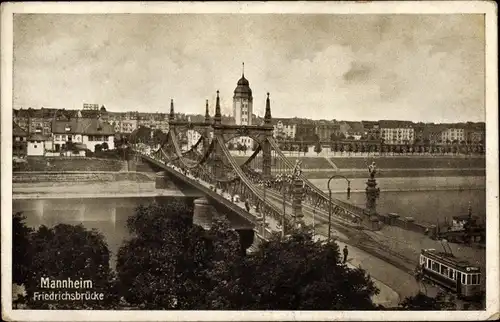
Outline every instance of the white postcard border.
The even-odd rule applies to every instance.
[[[478,320],[499,318],[499,288],[494,286],[500,284],[499,265],[499,256],[498,141],[498,132],[497,23],[496,18],[497,10],[494,2],[471,1],[367,2],[316,2],[229,2],[196,3],[132,2],[88,3],[84,2],[34,3],[2,3],[2,9],[1,122],[2,181],[1,192],[2,213],[7,214],[1,217],[2,229],[2,316],[7,319],[29,321],[138,321],[142,320],[155,321],[221,321],[314,320],[451,320]],[[486,169],[487,223],[494,223],[487,226],[487,291],[486,311],[456,311],[435,312],[385,311],[376,312],[350,311],[193,311],[72,311],[12,310],[12,284],[11,259],[12,217],[8,215],[12,212],[12,160],[10,156],[12,149],[12,111],[13,13],[76,13],[80,14],[131,13],[302,13],[368,14],[385,13],[430,14],[485,13],[486,33],[486,132],[487,136]]]

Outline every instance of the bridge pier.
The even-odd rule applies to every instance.
[[[250,229],[237,229],[236,232],[238,233],[240,242],[241,252],[242,255],[246,255],[248,249],[252,246],[253,242],[256,237],[254,231]]]
[[[210,229],[212,225],[213,217],[217,215],[217,213],[215,209],[209,202],[206,198],[199,198],[194,200],[193,220],[193,224],[201,227],[206,230]]]
[[[155,176],[155,188],[158,189],[166,189],[170,188],[169,185],[170,180],[167,175],[166,171],[160,171],[162,172],[157,172]]]
[[[201,227],[206,230],[211,229],[213,220],[213,218],[219,215],[216,209],[211,205],[207,199],[203,197],[194,200],[193,220],[193,224]],[[238,229],[234,230],[238,233],[239,238],[240,248],[242,255],[246,255],[248,249],[257,250],[260,243],[260,239],[257,235],[256,227],[254,230],[248,229]]]

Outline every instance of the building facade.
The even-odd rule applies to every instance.
[[[320,141],[324,142],[327,141],[332,141],[332,138],[338,137],[341,133],[340,129],[340,125],[336,122],[329,121],[323,120],[321,120],[316,123],[316,133]]]
[[[273,137],[277,139],[278,140],[292,140],[295,138],[296,134],[296,129],[297,127],[293,119],[285,118],[274,118],[272,119],[273,129]]]
[[[12,152],[13,156],[21,157],[25,157],[27,154],[27,132],[18,125],[15,123],[13,123],[13,133]]]
[[[402,144],[413,144],[415,137],[414,132],[413,123],[409,121],[401,121],[386,120],[382,121],[379,121],[380,127],[381,137],[384,141],[385,144],[393,145]]]
[[[53,125],[53,152],[63,152],[68,149],[68,146],[76,143],[80,146],[85,147],[95,153],[95,146],[106,144],[109,149],[114,149],[114,128],[109,124],[97,119],[77,118],[69,121],[55,121]]]
[[[465,141],[466,137],[465,136],[465,128],[460,126],[454,125],[448,125],[447,124],[446,129],[443,130],[441,134],[441,138],[442,142],[447,144],[454,143],[460,143],[464,141]]]
[[[234,91],[233,100],[233,115],[236,125],[253,125],[253,119],[252,121],[253,111],[253,100],[252,91],[249,85],[249,81],[245,77],[243,73],[241,78],[237,81],[237,86]],[[248,137],[240,137],[235,139],[234,143],[238,143],[250,147],[253,140]]]
[[[381,131],[380,130],[380,125],[378,121],[361,121],[362,126],[364,135],[363,135],[365,139],[370,140],[380,140]]]

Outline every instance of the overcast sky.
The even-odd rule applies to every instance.
[[[216,90],[220,90],[223,113],[232,114],[232,97],[236,83],[241,76],[241,63],[245,61],[245,74],[253,91],[255,114],[264,115],[266,92],[270,91],[272,114],[276,117],[298,117],[352,120],[394,119],[436,122],[485,121],[484,90],[484,24],[482,15],[217,15],[158,15],[141,14],[119,15],[19,15],[14,16],[14,107],[80,108],[84,102],[102,104],[112,111],[168,112],[170,99],[174,99],[177,112],[204,113],[205,99],[210,99],[212,114]]]

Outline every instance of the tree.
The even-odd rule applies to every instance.
[[[101,144],[97,144],[96,146],[95,144],[94,151],[97,152],[101,152],[102,150],[102,146]]]
[[[321,146],[320,142],[317,142],[314,147],[314,152],[316,152],[319,156],[319,154],[322,150],[322,146]]]
[[[31,234],[32,257],[29,265],[30,274],[25,283],[27,304],[30,309],[109,309],[116,305],[117,299],[114,281],[114,276],[109,266],[110,253],[103,235],[95,230],[87,230],[81,224],[76,226],[60,224],[52,228],[42,226],[35,232]],[[42,293],[47,290],[41,285],[43,277],[52,280],[86,280],[91,281],[91,288],[81,290],[82,292],[89,291],[103,294],[103,299],[91,300],[39,301],[34,298],[35,292]],[[71,291],[75,289],[69,288],[58,290],[62,291]]]
[[[109,149],[108,143],[107,142],[103,142],[101,145],[101,149],[105,151]]]
[[[32,249],[30,240],[30,236],[33,230],[25,224],[26,217],[20,212],[14,214],[13,218],[12,235],[12,246],[13,244],[12,253],[12,271],[13,283],[20,285],[25,284],[30,273],[30,266],[32,255]]]
[[[341,262],[339,249],[336,243],[315,242],[309,232],[295,231],[287,238],[282,240],[277,236],[272,237],[269,242],[264,242],[255,254],[245,258],[245,264],[240,267],[238,277],[242,284],[239,288],[246,291],[240,298],[242,302],[238,303],[240,309],[253,310],[362,310],[376,309],[370,297],[379,292],[368,275],[362,269],[351,269]]]
[[[403,300],[400,305],[402,309],[411,310],[427,310],[431,311],[438,310],[452,310],[456,309],[453,299],[449,299],[444,293],[440,293],[434,298],[428,296],[421,292],[420,292],[414,296],[408,297]]]
[[[128,303],[147,309],[201,309],[224,308],[228,305],[232,292],[238,280],[231,279],[241,253],[237,233],[228,228],[229,224],[216,220],[211,230],[207,232],[201,228],[192,224],[192,208],[181,202],[171,202],[166,206],[154,204],[146,207],[139,207],[134,215],[127,220],[127,226],[134,237],[128,241],[118,250],[117,269],[120,290]]]

